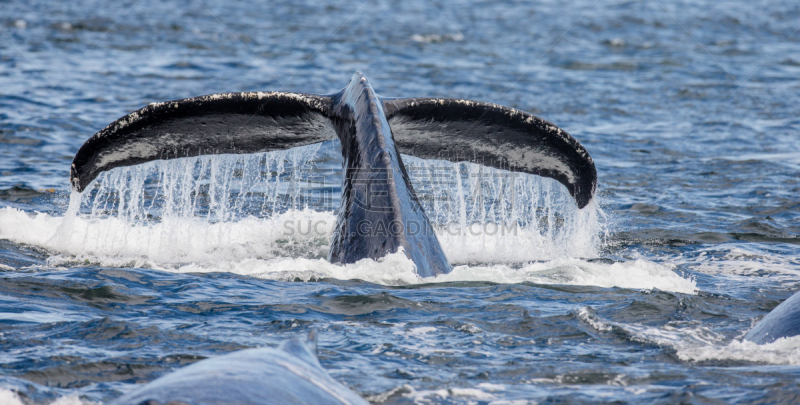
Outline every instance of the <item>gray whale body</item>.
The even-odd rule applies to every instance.
[[[402,153],[422,158],[473,162],[497,168],[554,178],[566,187],[581,209],[593,198],[596,185],[596,169],[588,152],[577,140],[553,124],[525,112],[494,104],[458,99],[434,98],[384,98],[377,95],[365,77],[358,71],[342,91],[327,95],[274,92],[225,93],[150,104],[117,120],[87,140],[73,159],[70,180],[74,190],[81,192],[103,171],[159,159],[170,159],[210,154],[252,153],[278,150],[307,145],[337,138],[341,141],[344,170],[341,205],[328,257],[332,263],[352,263],[365,258],[377,259],[401,249],[415,263],[418,276],[427,277],[449,273],[452,268],[414,191],[400,155]]]
[[[776,307],[756,324],[746,335],[744,339],[759,344],[771,343],[780,338],[789,337],[800,335],[800,292],[797,292]]]
[[[285,342],[278,348],[245,349],[199,361],[155,380],[114,401],[109,405],[228,405],[299,404],[341,405],[346,404],[367,405],[367,401],[330,377],[320,365],[316,355],[316,332],[312,331],[307,342],[294,339]]]

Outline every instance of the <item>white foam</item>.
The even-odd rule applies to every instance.
[[[432,43],[437,42],[450,41],[459,42],[464,40],[463,34],[459,33],[453,34],[426,34],[428,35],[415,34],[411,36],[411,40],[415,42],[422,43]]]
[[[416,272],[416,267],[411,260],[407,258],[403,251],[388,255],[376,261],[371,259],[363,259],[353,264],[339,265],[330,263],[323,259],[288,258],[280,258],[269,260],[247,259],[234,262],[220,262],[200,264],[190,264],[173,270],[179,272],[227,272],[267,279],[284,280],[297,280],[308,281],[312,279],[329,278],[344,280],[358,279],[384,285],[406,285],[419,283],[420,279]]]
[[[434,327],[416,327],[418,328],[413,328],[408,331],[409,336],[410,335],[424,335],[430,333],[436,332],[437,329]]]
[[[728,245],[724,244],[698,249],[696,256],[684,256],[675,258],[676,264],[685,264],[692,267],[696,271],[712,275],[744,276],[749,277],[760,274],[768,273],[781,279],[789,279],[796,280],[800,274],[797,269],[800,263],[794,255],[775,255],[761,249],[757,244],[737,245]]]
[[[0,320],[9,321],[39,323],[52,323],[68,321],[85,321],[93,318],[89,316],[72,314],[68,315],[62,313],[42,312],[31,310],[28,310],[17,313],[9,312],[0,312]]]
[[[0,404],[9,405],[24,405],[24,404],[16,392],[4,388],[0,388]]]
[[[0,404],[5,405],[24,405],[24,403],[20,397],[15,391],[4,388],[0,388]],[[99,405],[98,403],[90,401],[84,401],[77,395],[70,395],[61,397],[50,403],[50,405]]]
[[[779,365],[800,365],[800,336],[781,338],[771,343],[759,345],[753,342],[735,340],[725,345],[703,345],[684,347],[680,348],[677,352],[678,357],[684,361],[731,360],[746,361]]]
[[[49,405],[100,405],[99,403],[91,401],[85,401],[81,399],[78,395],[70,395],[59,398],[55,401]]]
[[[577,257],[598,257],[600,241],[598,233],[592,231],[592,225],[597,226],[597,220],[592,217],[598,214],[598,210],[594,210],[592,206],[585,211],[581,210],[572,217],[570,226],[574,229],[569,231],[561,230],[560,234],[556,235],[542,231],[535,226],[523,227],[514,224],[508,225],[491,222],[485,223],[472,223],[463,226],[456,223],[436,227],[437,236],[450,261],[454,263],[502,263],[547,260],[568,256]]]
[[[407,384],[396,388],[382,395],[369,398],[373,402],[383,402],[390,397],[398,393],[415,404],[424,404],[441,403],[442,401],[472,404],[475,403],[487,403],[490,405],[535,405],[537,402],[533,400],[512,400],[498,399],[502,392],[506,392],[506,386],[501,384],[481,383],[474,387],[470,387],[466,388],[456,387],[428,390],[418,390]]]
[[[619,263],[596,263],[581,258],[597,257],[604,230],[604,215],[595,201],[580,211],[565,188],[554,180],[493,169],[472,164],[428,161],[405,156],[409,174],[447,256],[457,266],[451,274],[422,279],[416,275],[414,264],[400,252],[376,261],[369,259],[346,265],[335,265],[325,261],[336,221],[337,201],[331,201],[329,187],[313,173],[313,159],[317,146],[266,154],[209,156],[153,162],[104,172],[83,194],[72,193],[67,211],[63,217],[39,213],[28,213],[12,208],[0,209],[0,238],[43,248],[53,253],[48,259],[48,266],[69,266],[77,263],[113,267],[137,267],[179,272],[227,272],[276,280],[309,280],[313,278],[359,279],[386,285],[464,281],[483,281],[506,283],[568,284],[662,290],[692,293],[696,290],[695,282],[678,276],[671,267],[642,260]]]
[[[595,199],[582,209],[578,209],[573,199],[561,184],[551,179],[501,170],[468,163],[455,163],[404,156],[405,163],[416,192],[421,198],[426,213],[437,229],[437,235],[451,263],[500,263],[547,260],[568,256],[577,257],[598,257],[601,238],[605,235],[605,215]]]
[[[613,325],[597,317],[589,307],[584,307],[577,310],[577,315],[579,319],[587,323],[595,329],[601,332],[611,332],[613,329]]]
[[[57,217],[42,213],[29,213],[9,207],[0,210],[0,238],[44,248],[55,253],[48,260],[49,266],[64,266],[76,263],[88,263],[110,267],[136,267],[181,272],[227,272],[263,278],[287,280],[320,278],[357,279],[387,285],[401,285],[430,282],[485,281],[503,283],[567,284],[661,290],[688,293],[696,292],[696,283],[675,273],[672,267],[643,260],[613,263],[595,262],[567,257],[515,267],[508,264],[464,265],[456,266],[450,274],[421,280],[416,274],[414,264],[400,252],[377,261],[367,259],[346,266],[332,264],[323,259],[328,252],[331,235],[329,226],[336,223],[333,213],[308,210],[291,211],[268,218],[249,217],[233,222],[209,222],[194,218],[166,218],[161,222],[145,225],[132,224],[116,218]],[[316,227],[324,232],[308,232],[309,224]],[[445,245],[445,253],[449,256],[453,253],[451,245]],[[512,250],[514,241],[508,240]]]
[[[451,398],[465,400],[476,400],[483,401],[495,399],[495,395],[477,388],[452,388],[433,390],[417,390],[409,385],[404,385],[404,390],[403,397],[410,399],[413,403],[417,404],[438,403],[445,399]]]
[[[800,365],[800,336],[779,339],[772,343],[760,345],[752,342],[738,339],[730,340],[695,321],[679,323],[672,323],[659,327],[654,327],[638,324],[627,324],[609,321],[598,316],[587,308],[582,308],[577,313],[579,318],[600,332],[607,333],[617,328],[628,333],[632,340],[653,344],[674,349],[678,358],[684,361],[698,362],[714,360],[721,361],[742,361],[780,365]]]
[[[490,281],[500,283],[520,283],[584,285],[608,288],[614,287],[649,290],[654,289],[691,294],[696,293],[697,288],[695,280],[681,277],[671,267],[644,260],[611,263],[591,262],[575,258],[561,258],[546,262],[529,264],[519,268],[515,268],[503,265],[483,266],[458,266],[449,274],[436,277],[435,282],[470,281]]]

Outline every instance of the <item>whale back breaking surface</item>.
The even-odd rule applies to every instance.
[[[759,344],[764,344],[773,342],[778,339],[800,335],[800,292],[793,295],[777,306],[760,321],[746,334],[744,339]]]
[[[159,378],[116,400],[110,405],[177,404],[217,405],[226,404],[248,405],[275,404],[319,404],[323,405],[368,404],[363,398],[329,376],[319,364],[312,343],[293,339],[283,343],[279,348],[246,349],[200,361]]]
[[[416,265],[418,276],[427,277],[450,272],[452,268],[414,191],[400,153],[428,159],[442,159],[456,162],[467,161],[497,168],[554,178],[567,188],[581,209],[593,198],[596,185],[596,171],[592,159],[580,143],[560,128],[531,114],[498,105],[465,100],[429,98],[382,98],[376,95],[366,78],[358,71],[344,89],[335,94],[319,95],[279,92],[224,93],[152,104],[117,120],[87,140],[74,157],[70,180],[75,190],[82,191],[103,171],[160,159],[171,159],[211,154],[255,153],[309,145],[338,137],[342,144],[343,170],[342,202],[328,258],[331,262],[350,263],[367,258],[378,259],[402,249]]]

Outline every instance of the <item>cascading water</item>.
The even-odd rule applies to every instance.
[[[59,251],[92,261],[92,257],[117,258],[116,265],[147,266],[174,268],[187,264],[224,260],[291,258],[325,258],[340,201],[340,176],[326,176],[316,169],[320,165],[329,168],[341,168],[341,161],[319,160],[319,144],[284,151],[245,155],[218,155],[162,161],[115,169],[100,175],[87,192],[72,194],[69,211],[50,244]],[[592,257],[597,254],[602,228],[602,213],[595,202],[580,211],[563,186],[553,180],[465,163],[430,161],[404,156],[409,176],[449,258],[453,263],[519,263],[565,257]]]
[[[148,224],[169,218],[198,218],[212,223],[235,220],[249,216],[267,217],[313,203],[310,199],[317,190],[308,190],[315,185],[312,160],[318,150],[319,144],[283,151],[244,155],[213,155],[164,161],[154,161],[139,165],[121,168],[102,173],[87,192],[72,196],[80,199],[80,212],[91,218],[117,218],[133,224]]]
[[[403,156],[409,175],[428,216],[437,229],[437,234],[450,261],[456,263],[474,263],[525,262],[552,259],[558,257],[597,257],[604,228],[602,212],[595,200],[582,210],[578,208],[564,186],[554,180],[521,173],[516,173],[465,162],[459,163],[420,159],[409,156]]]

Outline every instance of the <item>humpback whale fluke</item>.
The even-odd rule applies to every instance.
[[[133,165],[159,159],[170,159],[208,154],[252,153],[285,149],[338,138],[342,146],[344,177],[341,206],[328,258],[331,262],[352,263],[364,258],[378,259],[401,248],[414,263],[420,276],[427,277],[450,272],[452,268],[443,252],[431,225],[414,192],[400,154],[454,161],[465,161],[553,178],[566,186],[580,208],[585,207],[593,197],[596,184],[595,166],[586,149],[567,133],[549,122],[525,112],[493,104],[467,100],[436,98],[383,98],[378,96],[364,76],[357,71],[345,88],[335,94],[319,95],[278,92],[225,93],[151,104],[114,122],[87,140],[76,155],[71,168],[71,183],[76,191],[83,191],[99,173],[115,167]]]
[[[352,391],[329,376],[321,366],[316,355],[316,332],[312,331],[306,343],[294,338],[285,342],[278,348],[245,349],[200,361],[159,378],[112,402],[111,405],[226,404],[246,405],[251,404],[349,404],[360,405],[369,403]]]

